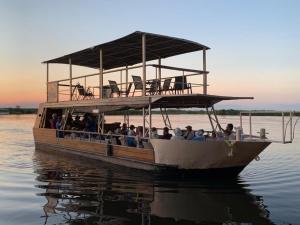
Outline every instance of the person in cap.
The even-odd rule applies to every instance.
[[[195,132],[195,135],[192,140],[197,141],[205,141],[204,131],[205,130],[201,129]]]
[[[186,125],[186,131],[183,137],[184,137],[184,139],[188,140],[192,140],[195,135],[194,136],[194,131],[192,130],[192,126],[188,125],[187,127]]]

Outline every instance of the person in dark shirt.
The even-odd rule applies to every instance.
[[[171,139],[172,135],[172,134],[169,133],[169,128],[168,127],[164,127],[163,130],[163,134],[161,138],[164,139]]]

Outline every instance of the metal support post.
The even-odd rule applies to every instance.
[[[213,131],[215,131],[215,130],[212,120],[210,113],[207,107],[206,106],[206,111],[209,118],[210,123]]]
[[[143,113],[143,137],[145,137],[145,123],[146,125],[145,118],[145,109],[144,106],[142,111]]]
[[[252,116],[250,112],[249,114],[249,133],[251,139],[252,137]]]
[[[292,119],[293,115],[291,111],[290,113],[290,142],[294,141],[293,140],[293,124]]]
[[[284,112],[282,112],[282,140],[284,144],[285,142],[285,123]]]
[[[142,95],[145,96],[146,96],[146,36],[144,33],[142,36],[142,60],[143,74],[142,72],[143,76],[143,91]]]
[[[126,66],[126,79],[125,77],[126,81],[126,85],[125,88],[127,89],[125,89],[127,92],[128,88],[128,66]],[[128,94],[129,94],[129,93],[128,92]]]
[[[69,79],[70,93],[70,102],[72,99],[72,62],[70,57],[69,60]]]
[[[103,52],[101,48],[99,51],[99,98],[102,99],[103,97]]]
[[[159,58],[158,61],[158,66],[159,64],[158,71],[158,77],[160,86],[158,87],[160,88],[159,91],[161,91],[162,90],[161,85],[161,58]]]
[[[241,129],[243,124],[242,121],[242,112],[240,112],[240,127]]]
[[[150,99],[148,109],[149,123],[149,128],[148,132],[149,134],[149,138],[151,138],[151,134],[152,122],[152,118],[151,105],[151,101]]]
[[[48,90],[49,76],[49,63],[47,63],[46,66],[46,87],[47,92],[46,95],[47,93],[46,97],[48,103]]]
[[[206,65],[206,50],[204,47],[203,52],[203,73],[204,71],[203,78],[203,94],[205,94],[206,96],[207,92],[207,80]]]

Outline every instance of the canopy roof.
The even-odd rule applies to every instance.
[[[98,108],[102,112],[106,112],[119,110],[132,109],[140,109],[148,106],[149,102],[151,102],[151,108],[158,108],[162,107],[169,108],[189,108],[193,107],[198,108],[203,108],[210,107],[219,102],[225,100],[253,99],[253,97],[238,97],[224,96],[208,95],[196,94],[187,95],[161,96],[160,95],[154,96],[129,97],[125,98],[117,98],[97,99],[81,101],[74,101],[54,103],[46,103],[45,106],[52,108],[63,108],[72,107],[77,108],[84,107],[82,108],[90,107],[93,109]]]
[[[57,58],[42,62],[45,63],[52,63],[69,64],[70,57],[73,65],[83,66],[93,68],[99,68],[99,50],[102,49],[103,59],[103,68],[104,70],[133,65],[142,62],[142,37],[144,33],[146,36],[146,61],[169,57],[177,55],[201,50],[210,48],[196,42],[191,41],[179,38],[137,31],[128,35],[110,42],[98,45],[76,52]]]

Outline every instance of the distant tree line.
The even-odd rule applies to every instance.
[[[2,112],[10,114],[36,114],[37,112],[37,108],[26,108],[16,107],[14,108],[0,108],[0,112]]]
[[[0,113],[2,112],[6,112],[9,114],[36,114],[37,112],[37,108],[23,108],[16,106],[18,107],[12,108],[0,108]],[[169,115],[191,114],[196,114],[200,115],[202,114],[206,114],[206,110],[188,110],[172,109],[168,109],[167,111]],[[117,111],[113,111],[105,114],[110,115],[123,115],[127,112],[130,115],[142,115],[142,110],[138,110],[133,109],[129,110],[123,111],[125,110]],[[225,115],[223,116],[230,115],[240,115],[240,113],[244,110],[225,109],[221,109],[219,110],[215,110],[217,115]],[[255,113],[255,111],[253,111],[252,115],[255,116],[281,116],[281,112],[275,113],[270,113],[269,109],[268,112],[266,109],[266,113],[262,113],[260,109],[260,113]],[[160,110],[154,110],[153,109],[152,114],[160,114]],[[296,116],[300,116],[300,115],[299,111],[298,113],[297,111]],[[287,112],[285,115],[287,116]]]
[[[206,111],[204,110],[188,110],[172,109],[168,109],[167,111],[169,115],[191,114],[196,114],[200,115],[202,114],[206,114]],[[244,110],[225,109],[221,109],[219,110],[215,110],[216,114],[219,115],[240,115],[240,112],[246,111]],[[266,110],[266,113],[263,113],[260,109],[259,111],[261,112],[257,113],[256,114],[254,109],[252,112],[253,117],[254,116],[281,116],[281,113],[279,112],[270,113],[270,110]],[[142,114],[142,110],[127,110],[128,115],[140,115]],[[125,111],[112,111],[114,112],[105,113],[108,115],[123,115],[127,112]],[[160,114],[160,111],[158,110],[154,110],[153,109],[152,114]],[[298,112],[294,114],[300,117],[300,113]],[[287,113],[284,115],[287,116]]]

